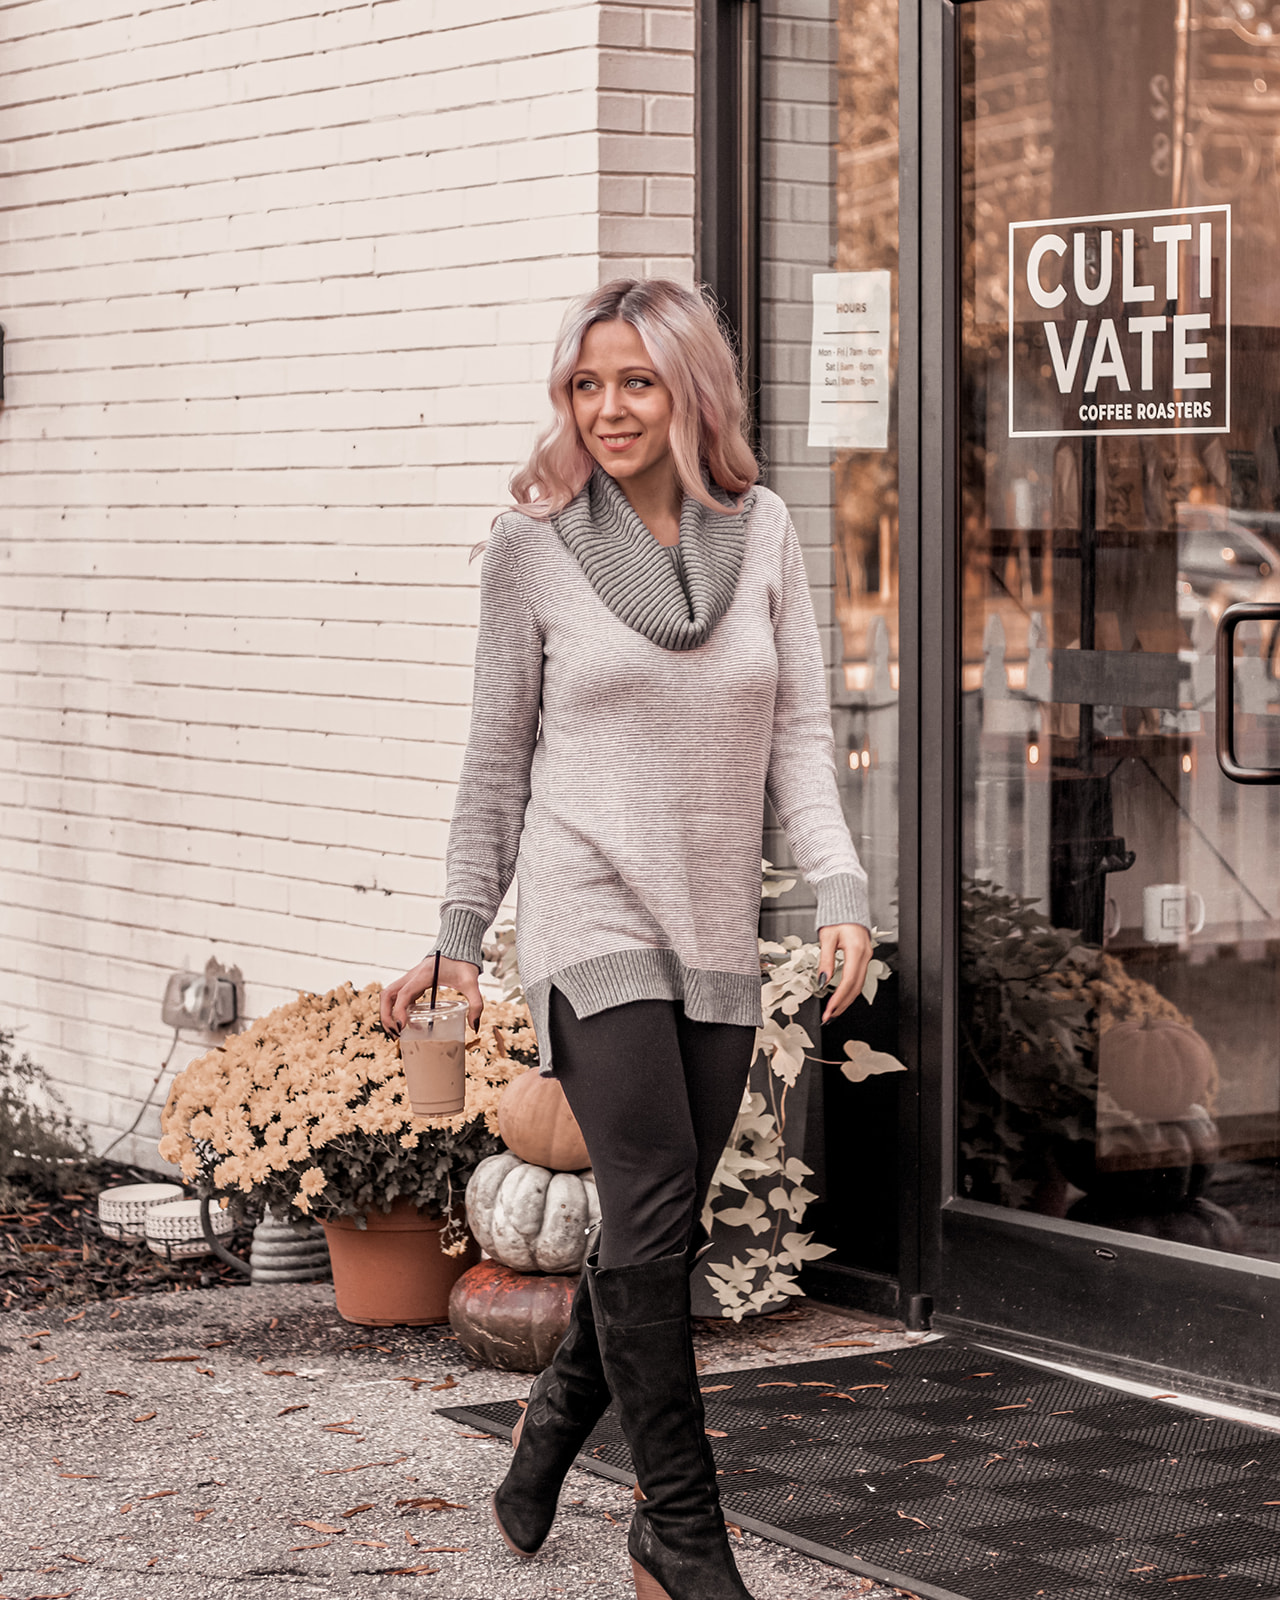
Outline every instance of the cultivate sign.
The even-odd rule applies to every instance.
[[[1047,437],[1091,433],[1227,432],[1230,427],[1230,206],[1012,223],[1009,229],[1009,437]]]

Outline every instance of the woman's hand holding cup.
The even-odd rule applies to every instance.
[[[435,978],[436,958],[432,954],[399,979],[383,988],[381,999],[381,1022],[388,1032],[399,1033],[407,1020],[410,1008],[425,993],[429,993]],[[478,982],[479,968],[468,962],[442,957],[439,961],[439,986],[459,992],[468,1002],[468,1022],[473,1030],[478,1028],[483,1008],[483,1001]]]

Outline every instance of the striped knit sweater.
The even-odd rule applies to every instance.
[[[820,643],[799,542],[782,501],[765,488],[751,491],[740,514],[719,515],[685,499],[678,547],[659,546],[609,476],[597,469],[585,490],[551,523],[511,512],[499,520],[485,551],[471,728],[449,837],[446,892],[437,947],[445,955],[480,965],[482,938],[514,876],[519,880],[516,947],[546,1073],[553,1071],[547,1019],[551,986],[560,988],[580,1018],[638,998],[674,998],[694,1020],[759,1026],[762,1022],[757,934],[764,799],[768,793],[800,869],[817,893],[817,924],[869,923],[866,882],[839,805]]]

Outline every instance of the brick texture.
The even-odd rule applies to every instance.
[[[624,270],[692,275],[693,3],[335,1],[321,13],[290,0],[141,8],[113,0],[34,0],[4,9],[0,118],[7,155],[1,265],[8,388],[0,425],[0,1019],[43,1064],[102,1147],[132,1122],[170,1042],[159,1018],[165,974],[216,957],[243,970],[248,1014],[259,1014],[296,990],[393,975],[420,957],[436,925],[447,826],[467,727],[478,571],[469,563],[544,412],[543,371],[566,298]],[[154,1166],[155,1110],[120,1153]],[[206,1045],[184,1034],[172,1058],[176,1069]]]
[[[614,0],[600,9],[601,154],[599,208],[602,276],[665,276],[691,283],[693,276],[694,194],[695,0],[669,0],[664,4],[619,4]]]

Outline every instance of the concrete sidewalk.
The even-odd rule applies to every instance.
[[[288,1287],[216,1289],[91,1305],[81,1313],[0,1315],[0,1600],[276,1600],[280,1597],[424,1596],[436,1600],[548,1600],[554,1596],[634,1600],[624,1548],[630,1491],[584,1472],[570,1474],[555,1532],[539,1559],[526,1565],[510,1555],[490,1524],[486,1499],[506,1467],[508,1443],[478,1436],[435,1414],[435,1407],[524,1395],[528,1378],[473,1366],[447,1329],[361,1329],[337,1317],[329,1283]],[[704,1372],[814,1358],[827,1341],[851,1339],[888,1349],[916,1341],[881,1325],[801,1305],[795,1319],[703,1326],[698,1355]],[[737,1549],[744,1578],[757,1600],[886,1600],[892,1591],[746,1534]]]

